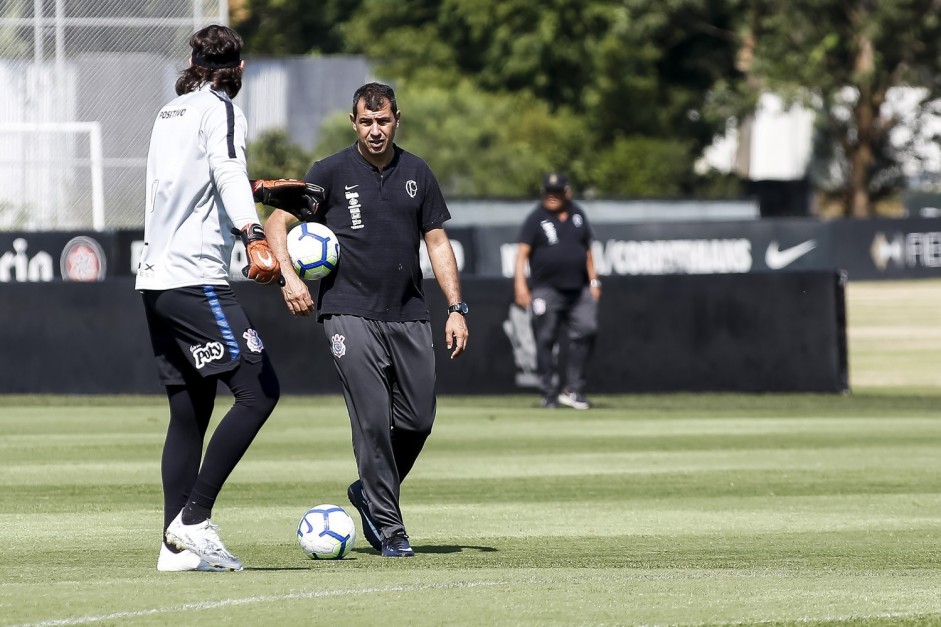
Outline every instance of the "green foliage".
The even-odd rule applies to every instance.
[[[19,28],[13,26],[3,25],[0,29],[0,57],[13,58],[24,57],[31,52],[30,42],[23,37]],[[2,17],[10,19],[23,18],[31,12],[32,7],[27,8],[27,0],[8,0],[0,13]]]
[[[534,197],[538,192],[542,175],[548,170],[561,169],[570,173],[576,188],[586,179],[587,169],[584,154],[588,141],[587,131],[579,118],[564,110],[552,113],[546,103],[525,94],[493,94],[481,91],[466,80],[449,89],[403,81],[397,88],[396,93],[402,116],[396,139],[397,144],[425,159],[435,172],[444,192],[450,197]],[[325,126],[316,153],[319,158],[352,143],[356,137],[344,112],[331,118]]]
[[[318,143],[313,153],[313,161],[321,159],[350,145],[356,141],[356,134],[350,121],[348,111],[338,111],[325,119],[321,126]],[[397,100],[402,100],[397,93]]]
[[[743,198],[744,188],[742,179],[733,174],[717,172],[707,172],[706,174],[698,175],[693,179],[688,196],[698,199],[707,200],[734,199]]]
[[[886,0],[874,3],[868,0],[791,0],[781,3],[751,1],[749,19],[754,30],[756,45],[751,76],[756,87],[797,95],[819,111],[825,135],[816,156],[814,175],[823,187],[840,192],[844,199],[844,211],[860,217],[872,214],[875,201],[900,185],[899,162],[910,155],[911,144],[899,146],[888,140],[901,120],[883,109],[891,87],[915,85],[924,90],[914,118],[905,124],[918,127],[930,111],[931,102],[941,96],[941,83],[936,78],[941,68],[941,21],[936,3],[931,0]]]
[[[249,177],[254,179],[303,178],[313,161],[312,155],[301,147],[292,142],[287,132],[282,129],[270,129],[260,134],[257,140],[247,143],[246,154]],[[258,204],[256,206],[260,219],[264,220],[271,213],[271,208]]]
[[[648,137],[685,144],[688,153],[699,153],[726,123],[707,106],[707,92],[712,83],[735,80],[734,57],[737,43],[734,34],[737,2],[716,4],[693,0],[673,0],[664,4],[615,0],[553,0],[537,4],[522,0],[405,0],[394,3],[365,0],[343,31],[350,49],[361,51],[376,62],[378,71],[398,84],[423,85],[464,92],[478,100],[490,99],[490,113],[465,106],[439,112],[446,117],[435,122],[439,126],[458,127],[464,145],[474,152],[495,150],[491,168],[465,164],[465,169],[483,170],[483,176],[460,173],[449,150],[450,138],[430,143],[423,155],[434,165],[458,173],[447,187],[466,195],[516,195],[520,176],[532,176],[529,169],[520,170],[520,160],[547,161],[539,155],[560,153],[584,185],[595,185],[600,193],[608,192],[616,177],[602,178],[597,184],[587,170],[584,155],[603,153],[615,159],[626,152],[610,149],[618,137]],[[577,126],[572,131],[558,130],[548,135],[564,142],[554,149],[544,143],[545,135],[520,136],[509,128],[498,131],[492,117],[506,117],[510,128],[522,114],[500,108],[515,99],[525,107],[527,117],[555,116]],[[659,196],[671,196],[687,186],[688,180],[670,181],[667,176],[653,175],[641,187]],[[540,130],[557,125],[531,121],[529,127]],[[693,156],[685,156],[681,170],[690,170]],[[489,176],[494,171],[508,179],[502,183]],[[434,131],[421,136],[435,138]],[[618,171],[618,163],[606,167]]]
[[[861,186],[876,199],[900,184],[898,162],[912,158],[912,145],[897,146],[887,140],[900,120],[879,115],[890,87],[907,84],[925,87],[918,116],[905,124],[921,126],[930,103],[941,95],[941,19],[935,0],[732,0],[720,3],[697,0],[548,0],[538,3],[525,0],[327,0],[312,7],[283,0],[235,0],[232,21],[244,34],[253,54],[344,53],[365,54],[382,77],[408,91],[409,125],[403,125],[402,139],[445,174],[447,189],[462,195],[519,195],[547,162],[571,170],[579,183],[600,193],[636,193],[664,197],[722,188],[690,174],[692,163],[732,116],[743,121],[761,93],[768,90],[817,108],[826,118],[828,150],[817,154],[815,177],[850,199],[852,186]],[[643,150],[628,147],[645,139],[652,153],[679,159],[671,167],[636,162]],[[588,163],[602,156],[615,162]],[[423,122],[425,111],[439,117]],[[324,145],[344,145],[337,137]],[[836,184],[833,172],[846,174]]]
[[[676,141],[645,137],[620,138],[606,151],[600,154],[592,171],[593,179],[599,194],[627,197],[656,197],[673,198],[682,196],[685,182],[691,177],[690,146]]]
[[[285,130],[281,129],[273,129],[264,132],[255,140],[247,145],[246,153],[250,178],[262,178],[266,179],[285,178],[303,178],[312,163],[312,155],[299,146],[293,143]]]
[[[319,0],[314,4],[296,2],[289,0],[233,0],[230,5],[231,24],[244,38],[246,51],[252,55],[332,54],[348,53],[342,32],[345,23],[354,16],[363,0]]]

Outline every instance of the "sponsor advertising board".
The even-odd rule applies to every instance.
[[[599,275],[631,276],[685,274],[734,274],[769,271],[833,269],[830,231],[825,224],[815,220],[795,219],[777,219],[740,222],[726,222],[593,225],[593,256]],[[478,227],[478,275],[512,277],[517,249],[516,231],[505,227]]]
[[[109,233],[83,232],[38,232],[10,233],[0,233],[0,282],[44,282],[57,281],[94,282],[104,280],[109,274],[108,262],[113,252],[113,235]]]
[[[107,278],[135,276],[144,242],[142,230],[126,230],[109,232],[0,232],[0,283],[21,282],[39,283],[57,281],[89,282],[102,281]],[[448,229],[459,270],[464,274],[475,267],[474,229],[466,228]],[[242,243],[236,242],[230,262],[230,279],[234,281],[245,280],[240,271],[247,261]],[[430,260],[423,244],[420,251],[422,271],[427,278],[433,276]]]
[[[833,225],[835,235],[834,264],[846,269],[850,280],[899,279],[941,277],[941,220],[932,218],[898,220],[886,219],[842,221]]]
[[[594,224],[594,261],[601,276],[650,276],[767,273],[843,270],[851,280],[900,279],[941,277],[941,219],[929,218],[821,221],[813,218],[782,218],[744,221],[685,223]],[[0,283],[65,281],[84,282],[135,275],[143,241],[142,231],[120,231],[112,232],[0,232]],[[512,278],[517,251],[518,226],[478,226],[447,229],[462,277]],[[241,244],[236,244],[231,261],[231,280],[242,281],[241,269],[247,261]],[[433,277],[431,265],[423,246],[420,251],[424,277]]]

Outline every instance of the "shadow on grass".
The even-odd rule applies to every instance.
[[[441,554],[460,553],[466,551],[473,551],[485,553],[496,552],[497,548],[486,546],[441,545],[412,545],[416,554]],[[365,555],[377,556],[379,552],[370,547],[368,548],[354,548],[348,556],[357,553]]]
[[[444,554],[453,553],[460,553],[466,551],[472,551],[488,553],[497,551],[497,548],[486,546],[473,546],[451,545],[425,545],[421,546],[412,546],[416,553]]]

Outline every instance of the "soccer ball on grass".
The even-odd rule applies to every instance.
[[[287,248],[294,269],[300,278],[307,280],[313,280],[325,277],[336,268],[339,256],[339,245],[336,236],[329,228],[322,224],[314,222],[303,222],[290,230],[287,235]]]
[[[355,543],[356,533],[354,521],[343,508],[330,504],[322,504],[309,509],[300,520],[297,531],[298,543],[305,554],[312,559],[340,559],[349,553]]]

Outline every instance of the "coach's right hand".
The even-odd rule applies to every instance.
[[[292,315],[309,316],[314,310],[314,305],[307,284],[294,273],[292,272],[284,275],[285,283],[281,290],[286,304]]]
[[[265,227],[273,250],[277,256],[283,268],[292,268],[292,263],[288,253],[286,236],[289,228],[298,223],[296,218],[291,214],[281,209],[275,209],[266,220]],[[288,309],[292,315],[309,316],[314,310],[314,305],[307,284],[293,271],[286,271],[283,275],[282,294]]]

